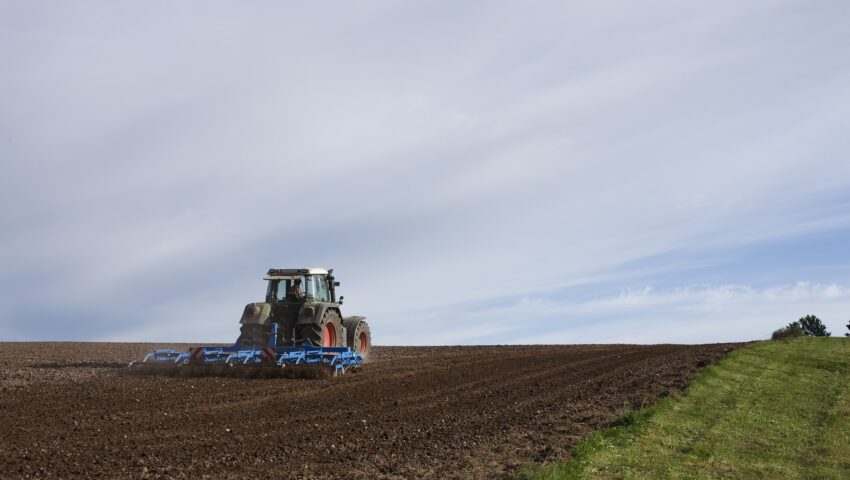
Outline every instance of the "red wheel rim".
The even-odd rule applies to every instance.
[[[368,337],[366,333],[367,332],[361,332],[359,336],[359,342],[358,353],[363,354],[367,351],[368,345]]]
[[[324,347],[333,347],[337,345],[337,339],[336,328],[332,323],[328,323],[323,326],[322,345]]]

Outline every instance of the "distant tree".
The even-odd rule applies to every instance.
[[[776,340],[785,340],[798,337],[804,336],[805,334],[799,322],[792,322],[787,326],[777,330],[772,333],[771,339]]]
[[[807,315],[799,320],[799,323],[803,331],[807,336],[822,337],[828,337],[832,334],[827,331],[825,326],[819,318],[813,315]]]
[[[849,331],[850,329],[850,321],[848,321],[847,328]],[[847,337],[850,337],[850,333],[845,333],[846,338]]]

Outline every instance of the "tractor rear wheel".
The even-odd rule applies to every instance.
[[[344,325],[347,331],[347,345],[353,350],[363,356],[364,360],[368,359],[371,348],[371,335],[368,323],[358,318],[349,318],[344,320]]]
[[[344,346],[345,339],[342,336],[343,329],[340,318],[336,311],[330,309],[325,311],[320,323],[302,325],[300,328],[300,336],[306,345],[308,340],[313,346],[326,347],[335,347]]]
[[[247,324],[249,325],[242,325],[239,338],[237,343],[241,346],[246,347],[263,346],[267,344],[270,333],[268,327],[260,325]]]

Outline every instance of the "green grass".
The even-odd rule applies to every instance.
[[[530,467],[519,473],[519,478],[528,480],[581,479],[708,479],[725,478],[762,479],[850,479],[850,340],[841,338],[800,338],[788,342],[776,341],[759,342],[735,351],[724,361],[708,368],[693,379],[685,396],[664,399],[650,408],[626,414],[613,426],[594,433],[573,448],[573,457],[568,463]]]

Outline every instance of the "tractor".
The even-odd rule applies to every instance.
[[[343,296],[337,298],[336,289],[340,284],[333,275],[333,269],[311,268],[279,269],[272,268],[263,279],[267,281],[265,302],[247,304],[240,321],[240,335],[236,345],[244,347],[268,346],[270,337],[276,332],[274,342],[276,347],[304,346],[323,347],[348,347],[366,359],[370,353],[371,341],[369,326],[361,316],[343,317],[340,308],[343,303]]]
[[[342,317],[340,309],[344,298],[340,296],[337,300],[336,288],[340,285],[333,276],[333,269],[301,268],[297,269],[270,269],[264,279],[268,281],[265,302],[247,304],[243,312],[239,338],[232,346],[197,346],[182,352],[173,348],[153,350],[141,360],[130,362],[129,366],[133,372],[144,373],[234,375],[313,375],[324,372],[336,376],[357,368],[368,358],[371,348],[371,337],[369,327],[362,316]]]

